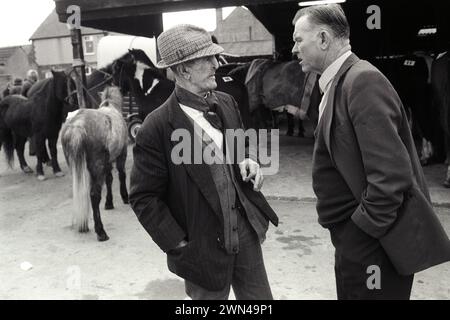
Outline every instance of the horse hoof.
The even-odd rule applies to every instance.
[[[443,184],[445,188],[450,188],[450,179],[446,180]]]
[[[114,209],[114,205],[112,204],[105,204],[105,210],[110,210]]]
[[[61,171],[57,172],[55,174],[56,177],[63,177],[66,175]]]
[[[106,233],[104,233],[100,235],[97,235],[97,239],[100,243],[101,242],[109,240],[109,238]]]
[[[129,200],[127,199],[123,199],[123,203],[125,204],[129,204]]]
[[[44,175],[38,175],[37,178],[39,181],[43,181],[47,179],[46,178]]]
[[[29,173],[33,173],[33,170],[29,167],[27,166],[22,168],[23,172],[29,174]]]

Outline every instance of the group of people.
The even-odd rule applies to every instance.
[[[317,199],[318,222],[330,232],[331,241],[335,248],[335,274],[338,299],[409,299],[415,273],[450,260],[450,242],[433,210],[423,172],[416,154],[406,114],[396,91],[381,72],[351,51],[349,26],[342,6],[331,4],[303,8],[295,15],[292,52],[297,56],[304,72],[318,73],[322,98],[319,109],[319,123],[315,132],[312,183]],[[136,138],[129,199],[139,221],[155,242],[167,255],[168,269],[185,280],[186,293],[193,299],[228,299],[231,286],[237,299],[253,299],[270,300],[272,296],[261,247],[270,223],[278,226],[278,217],[260,190],[264,181],[255,148],[244,143],[245,157],[234,161],[210,164],[189,162],[179,164],[172,161],[175,146],[174,133],[181,128],[200,141],[201,157],[211,145],[226,156],[239,147],[228,141],[225,130],[238,130],[243,128],[236,102],[231,96],[216,91],[215,71],[218,67],[217,57],[224,49],[213,42],[206,30],[190,25],[178,25],[162,33],[157,40],[161,60],[157,67],[170,69],[174,74],[177,83],[174,92],[162,106],[147,116]],[[369,268],[375,266],[379,273],[380,286],[368,287]]]
[[[13,82],[8,83],[5,89],[3,90],[2,95],[3,98],[9,95],[17,94],[22,95],[26,97],[28,96],[28,92],[32,85],[38,81],[38,74],[36,70],[31,69],[27,71],[27,72],[25,80],[23,81],[19,78],[14,79]]]

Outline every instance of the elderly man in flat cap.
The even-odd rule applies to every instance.
[[[273,299],[263,260],[261,246],[270,222],[277,226],[278,218],[260,191],[263,178],[256,156],[247,145],[241,162],[234,158],[230,161],[195,161],[203,156],[207,148],[211,148],[228,159],[230,154],[238,154],[240,150],[225,138],[230,129],[242,129],[242,123],[235,100],[227,94],[216,91],[215,73],[218,66],[216,56],[222,52],[223,48],[213,43],[209,34],[201,28],[190,25],[180,25],[162,33],[157,40],[159,53],[162,59],[158,64],[158,68],[170,68],[176,79],[175,90],[164,104],[147,116],[137,136],[134,151],[134,163],[131,175],[130,202],[140,222],[155,242],[167,255],[168,269],[185,280],[186,293],[193,299],[228,299],[231,286],[237,299]],[[187,148],[181,150],[183,161],[179,161],[179,137],[187,132],[192,141],[182,141]]]

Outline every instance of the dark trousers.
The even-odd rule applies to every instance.
[[[331,239],[336,249],[335,256],[335,270],[337,293],[338,300],[378,300],[406,300],[410,298],[414,275],[408,276],[403,276],[397,273],[397,272],[377,239],[373,238],[364,232],[349,219],[345,222],[341,223],[330,229]]]
[[[194,300],[228,300],[231,286],[237,300],[271,300],[273,299],[264,264],[262,251],[260,243],[256,233],[252,228],[246,217],[238,213],[239,252],[234,257],[234,261],[233,268],[230,269],[229,279],[229,283],[222,291],[209,291],[191,282],[185,280],[185,287],[187,295]]]

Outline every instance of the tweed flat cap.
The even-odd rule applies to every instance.
[[[183,62],[190,61],[199,58],[213,56],[225,51],[222,47],[213,43],[211,37],[207,31],[194,25],[182,24],[165,31],[157,38],[157,42],[158,50],[162,60],[157,63],[157,68],[165,68],[173,66]]]

